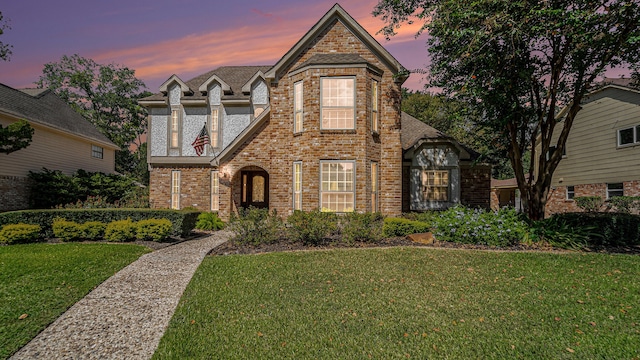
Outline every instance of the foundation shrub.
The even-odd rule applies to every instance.
[[[83,237],[88,240],[96,240],[103,239],[106,227],[106,224],[98,221],[88,221],[82,224],[82,229]]]
[[[165,240],[169,235],[171,231],[172,227],[171,221],[167,219],[149,219],[145,220],[141,220],[135,223],[136,229],[136,238],[139,240],[151,240],[159,242]]]
[[[550,217],[556,221],[566,223],[567,227],[575,229],[587,229],[587,246],[593,247],[608,246],[627,246],[640,244],[640,216],[626,213],[559,213]]]
[[[287,218],[287,228],[289,237],[293,240],[299,242],[309,245],[319,245],[337,229],[337,218],[335,214],[330,212],[322,212],[317,209],[312,211],[306,212],[297,210]]]
[[[351,245],[357,241],[362,242],[377,242],[382,238],[383,216],[379,213],[362,213],[352,212],[350,213],[346,213],[341,219],[341,229],[343,241]]]
[[[225,225],[223,221],[218,217],[217,213],[213,212],[204,212],[200,214],[199,213],[195,227],[195,228],[200,230],[213,231],[223,229]]]
[[[230,224],[230,228],[235,234],[230,240],[238,244],[248,244],[252,245],[269,244],[274,243],[283,238],[285,230],[284,223],[275,210],[271,212],[267,209],[259,209],[252,207],[246,208],[241,208],[238,215],[232,214]]]
[[[0,244],[9,244],[7,245],[22,243],[30,243],[38,241],[41,237],[41,227],[38,225],[20,223],[18,224],[11,224],[0,227]]]
[[[106,226],[105,233],[105,240],[113,242],[121,242],[132,241],[136,236],[137,231],[137,227],[135,223],[130,219],[120,220],[114,221],[110,223]]]
[[[425,222],[416,220],[412,220],[404,218],[385,218],[383,226],[383,235],[386,237],[399,237],[406,236],[411,234],[428,232],[430,229],[429,224]]]
[[[581,197],[574,197],[574,201],[577,206],[584,211],[589,212],[596,212],[600,210],[604,203],[603,199],[599,196],[583,196]]]
[[[71,241],[78,241],[84,238],[84,226],[76,222],[72,221],[68,221],[63,218],[56,218],[53,222],[52,227],[54,236],[66,242]]]
[[[624,196],[617,196],[609,199],[607,202],[608,207],[612,210],[616,212],[627,213],[637,212],[640,208],[640,197]]]

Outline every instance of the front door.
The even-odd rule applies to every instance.
[[[241,207],[246,208],[252,206],[258,208],[268,208],[269,200],[268,195],[269,181],[268,174],[264,171],[241,171],[242,190]]]

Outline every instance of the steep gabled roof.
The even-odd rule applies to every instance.
[[[290,49],[265,75],[268,78],[277,80],[282,75],[281,72],[288,68],[307,47],[326,29],[334,23],[334,21],[339,21],[356,36],[387,66],[396,74],[405,71],[404,67],[354,19],[337,3]],[[406,78],[399,77],[398,81],[403,82]]]
[[[113,149],[118,149],[118,147],[99,131],[96,127],[74,110],[65,102],[52,92],[46,89],[26,89],[22,91],[0,83],[0,112],[13,117],[22,119],[68,133],[92,140]]]

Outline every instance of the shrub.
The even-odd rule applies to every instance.
[[[29,224],[19,223],[21,224],[11,224],[3,226],[0,230],[0,243],[7,244],[28,243],[37,241],[40,237],[41,226]]]
[[[140,240],[146,240],[161,241],[166,239],[169,235],[171,231],[172,226],[171,222],[167,219],[148,219],[146,220],[142,220],[136,223],[137,230],[136,234],[136,238]]]
[[[440,211],[428,211],[424,212],[417,212],[403,213],[402,217],[406,219],[423,222],[424,223],[431,223],[433,218],[438,216],[440,213]]]
[[[335,214],[330,212],[322,212],[317,209],[309,212],[305,212],[297,210],[287,218],[288,232],[291,239],[310,245],[319,245],[327,237],[337,229],[337,219]]]
[[[197,221],[195,227],[197,229],[211,231],[219,230],[224,228],[224,222],[218,217],[217,213],[213,212],[204,212],[198,215]]]
[[[585,249],[588,245],[590,236],[594,236],[592,232],[596,226],[572,227],[562,217],[552,216],[552,217],[532,223],[531,230],[532,240],[545,242],[555,247],[577,250]]]
[[[84,227],[80,224],[76,222],[72,221],[68,221],[63,218],[55,218],[52,225],[53,232],[55,236],[63,241],[75,241],[79,240],[84,237]]]
[[[136,236],[137,228],[136,224],[130,219],[120,220],[114,221],[110,223],[106,226],[105,233],[105,240],[113,242],[122,242],[129,241],[133,240]]]
[[[559,213],[551,216],[557,220],[566,223],[568,228],[579,229],[587,229],[588,246],[626,246],[640,244],[640,216],[631,214],[621,213]]]
[[[385,218],[383,226],[383,235],[387,237],[406,236],[411,234],[428,232],[430,229],[429,224],[425,222],[415,220],[411,220],[403,218]]]
[[[602,198],[598,196],[584,196],[580,197],[574,197],[575,204],[580,208],[587,212],[597,212],[601,208],[604,203]]]
[[[528,232],[528,225],[521,219],[519,214],[512,208],[505,208],[501,209],[497,212],[485,211],[481,209],[471,209],[460,206],[456,206],[445,211],[433,218],[434,235],[438,240],[445,241],[485,245],[502,247],[512,245],[526,239]]]
[[[130,218],[132,221],[136,221],[153,218],[166,218],[170,220],[173,226],[171,236],[180,237],[186,237],[195,226],[199,211],[172,210],[166,209],[51,209],[49,210],[28,210],[0,213],[0,226],[8,224],[24,223],[41,225],[44,238],[50,238],[54,237],[52,226],[53,220],[58,217],[79,223],[84,223],[88,221],[97,221],[105,223],[109,223],[116,220],[122,220]]]
[[[608,201],[608,205],[613,208],[616,212],[626,213],[630,213],[634,211],[640,210],[640,197],[622,196],[617,196],[609,199]]]
[[[379,213],[363,213],[351,212],[344,215],[342,219],[342,239],[348,244],[352,244],[357,241],[366,242],[372,242],[379,241],[382,237],[383,216]]]
[[[235,232],[235,236],[231,238],[231,241],[240,244],[249,244],[254,245],[274,243],[283,237],[284,227],[282,219],[278,216],[276,211],[271,212],[267,209],[259,209],[251,207],[247,209],[241,208],[238,215],[233,214],[231,219],[230,226],[231,230]]]
[[[104,238],[105,228],[106,230],[106,224],[98,221],[86,221],[82,226],[83,238],[90,240],[96,240]]]

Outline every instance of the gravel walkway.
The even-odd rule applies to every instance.
[[[154,353],[184,290],[203,259],[210,250],[226,241],[230,236],[229,232],[218,231],[208,238],[188,241],[146,254],[107,280],[74,305],[54,322],[14,355],[11,359],[149,359]]]

